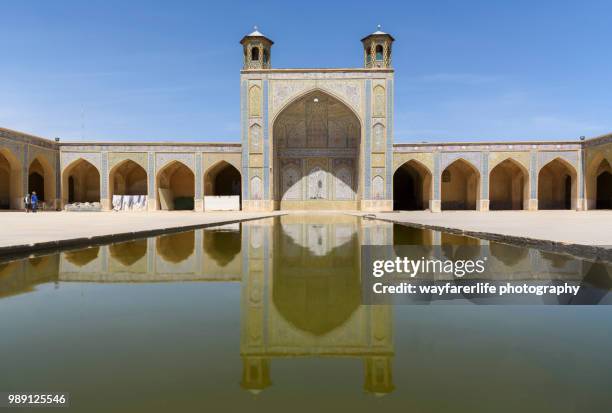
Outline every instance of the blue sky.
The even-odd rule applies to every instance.
[[[395,108],[395,142],[525,139],[575,139],[581,135],[592,136],[612,132],[612,1],[421,1],[379,2],[341,1],[211,1],[59,1],[2,1],[0,33],[0,126],[64,140],[231,141],[239,141],[239,74],[243,52],[237,41],[255,25],[275,41],[272,56],[273,67],[361,67],[362,59],[361,38],[376,29],[377,23],[396,37],[393,60],[396,73]]]

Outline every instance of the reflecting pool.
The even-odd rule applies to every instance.
[[[0,391],[70,392],[72,411],[95,412],[251,411],[452,412],[587,412],[612,410],[612,306],[493,306],[415,305],[383,306],[361,304],[360,245],[478,245],[485,241],[342,215],[290,215],[125,242],[0,263]],[[571,257],[487,242],[496,265],[522,270],[544,260],[553,268],[571,269],[586,263]],[[610,284],[598,279],[603,292],[610,290]]]

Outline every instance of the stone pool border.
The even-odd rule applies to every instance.
[[[184,225],[134,231],[124,232],[86,237],[71,238],[51,241],[46,241],[29,244],[24,244],[5,246],[0,246],[0,262],[5,260],[18,259],[38,254],[45,255],[63,250],[88,247],[143,238],[212,227],[275,217],[286,215],[285,213],[274,213],[253,217],[249,217],[196,224]]]
[[[434,230],[448,233],[504,243],[512,245],[537,249],[549,252],[560,253],[570,255],[576,258],[596,260],[601,260],[612,263],[612,248],[607,248],[598,246],[570,243],[526,237],[487,232],[467,230],[439,225],[423,224],[414,222],[394,220],[394,219],[380,217],[374,214],[354,214],[365,219],[378,220],[415,228]]]

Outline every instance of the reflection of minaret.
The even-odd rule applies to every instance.
[[[378,396],[381,396],[392,392],[395,387],[392,378],[392,373],[391,356],[372,356],[364,359],[364,369],[365,373],[364,384],[364,390],[365,390]]]
[[[243,358],[243,374],[241,384],[242,388],[249,391],[254,394],[258,394],[271,384],[269,366],[269,362],[268,358],[248,356]]]

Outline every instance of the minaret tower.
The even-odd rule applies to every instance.
[[[392,45],[394,38],[389,34],[381,31],[381,26],[377,25],[377,31],[365,37],[361,40],[364,48],[364,67],[368,69],[383,68],[391,68],[391,61]]]
[[[244,54],[244,59],[243,70],[250,70],[271,69],[271,48],[274,42],[258,31],[258,26],[255,26],[253,32],[243,37],[239,44],[243,44]]]

